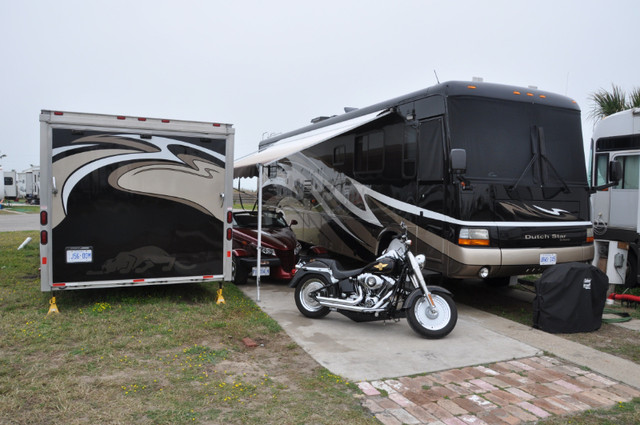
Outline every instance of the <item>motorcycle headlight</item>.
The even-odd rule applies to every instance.
[[[426,259],[425,255],[421,254],[420,254],[415,257],[417,263],[420,268],[420,269],[424,269],[425,263],[426,263]]]
[[[270,255],[275,256],[275,250],[272,248],[266,247],[262,247],[261,250],[262,254],[266,255]]]

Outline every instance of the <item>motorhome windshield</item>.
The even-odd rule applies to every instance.
[[[486,180],[506,184],[545,186],[586,185],[586,171],[583,152],[580,114],[579,110],[562,109],[539,104],[485,98],[461,97],[449,97],[449,124],[451,139],[451,148],[461,148],[466,150],[468,159],[466,177],[482,181]]]

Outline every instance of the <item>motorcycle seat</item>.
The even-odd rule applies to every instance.
[[[364,272],[364,270],[369,266],[365,266],[361,268],[349,270],[344,270],[341,265],[337,260],[323,258],[315,261],[323,263],[330,268],[334,278],[339,279],[339,280],[348,278],[356,276]]]

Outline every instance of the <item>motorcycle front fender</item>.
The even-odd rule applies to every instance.
[[[436,294],[441,293],[453,297],[453,294],[448,290],[442,287],[438,286],[427,286],[428,292]],[[423,296],[424,295],[417,291],[413,291],[405,301],[404,305],[411,306],[414,300]]]

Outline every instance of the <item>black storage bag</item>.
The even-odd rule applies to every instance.
[[[565,333],[588,332],[594,331],[600,328],[602,316],[608,289],[608,277],[600,270],[592,265],[581,263],[567,263],[553,266],[545,270],[540,278],[535,284],[536,295],[533,307],[533,327],[552,333]]]

